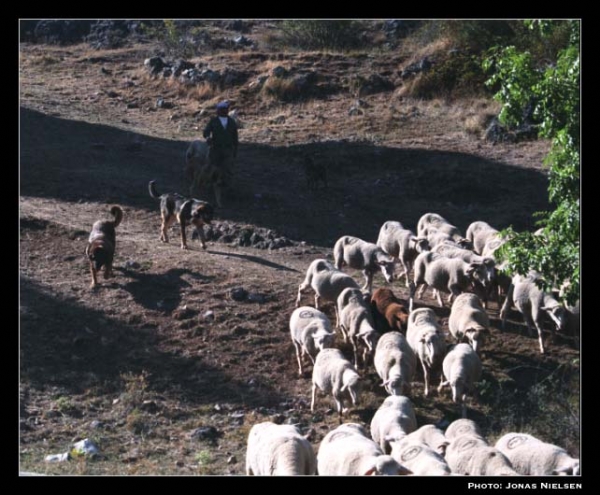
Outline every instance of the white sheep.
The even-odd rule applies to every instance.
[[[429,251],[429,245],[426,237],[416,237],[412,231],[404,228],[400,222],[394,221],[386,221],[380,229],[376,244],[395,259],[401,263],[404,272],[396,276],[397,279],[404,275],[406,279],[406,287],[410,286],[410,274],[416,257],[422,252]]]
[[[395,260],[380,247],[373,243],[368,242],[353,236],[343,236],[336,241],[333,251],[336,269],[341,270],[344,264],[352,268],[362,270],[365,278],[365,283],[362,289],[371,293],[374,274],[378,271],[382,272],[388,284],[393,280],[395,265]]]
[[[414,352],[422,366],[424,377],[424,392],[425,396],[429,396],[429,387],[432,372],[440,370],[446,351],[446,344],[444,335],[435,313],[431,308],[420,308],[411,312],[409,315],[406,338],[410,346]]]
[[[376,345],[380,335],[375,326],[370,306],[365,300],[363,293],[358,288],[346,288],[339,295],[337,301],[337,307],[339,318],[339,326],[345,342],[349,340],[352,346],[354,355],[354,364],[358,369],[358,358],[359,346],[363,347],[362,362],[366,366],[368,356],[373,354]]]
[[[449,240],[458,244],[463,247],[471,247],[472,245],[468,239],[463,236],[458,228],[450,223],[439,214],[431,213],[427,213],[420,217],[417,226],[417,232],[419,237],[426,237],[432,249],[437,244]]]
[[[312,377],[312,390],[311,411],[314,411],[317,388],[326,394],[333,394],[340,420],[341,422],[342,414],[348,410],[343,405],[350,400],[356,406],[357,400],[360,377],[352,363],[344,357],[343,353],[339,349],[333,348],[326,348],[319,352],[315,360]]]
[[[304,306],[294,310],[290,318],[289,325],[291,337],[295,348],[299,369],[299,375],[303,376],[302,359],[304,356],[308,356],[314,366],[314,359],[320,350],[333,346],[335,336],[329,320],[325,314],[318,310],[308,306]]]
[[[377,374],[383,381],[382,385],[390,395],[410,395],[411,389],[411,382],[415,374],[417,358],[405,337],[400,332],[392,331],[384,334],[380,337],[375,351],[374,360],[374,364]]]
[[[497,449],[489,445],[485,439],[478,435],[472,435],[467,433],[456,437],[451,440],[446,450],[445,459],[453,474],[476,476],[485,476],[518,475],[505,455]]]
[[[458,437],[463,435],[467,435],[479,437],[487,443],[484,438],[481,430],[477,424],[473,420],[465,418],[461,418],[456,420],[449,424],[444,433],[446,439],[450,441]]]
[[[335,304],[340,293],[346,288],[350,287],[359,288],[357,282],[349,275],[338,270],[330,263],[324,259],[317,259],[312,261],[307,270],[305,278],[299,287],[296,302],[296,307],[300,306],[302,294],[308,287],[312,287],[315,293],[315,308],[319,309],[321,299],[331,302]],[[337,305],[335,305],[336,319],[336,327],[339,326],[339,316],[337,310]]]
[[[468,263],[458,258],[446,258],[436,253],[426,252],[419,255],[415,261],[414,272],[414,283],[410,290],[409,301],[409,308],[412,312],[415,293],[420,286],[420,290],[415,294],[421,299],[425,289],[430,286],[436,290],[436,296],[439,306],[444,307],[439,291],[449,293],[448,301],[450,304],[457,295],[468,290],[474,282],[478,282],[485,287],[487,285],[488,273],[487,267],[482,263]]]
[[[564,329],[567,319],[566,308],[561,304],[549,293],[545,292],[536,284],[541,278],[540,274],[531,270],[526,277],[517,274],[513,278],[503,305],[500,312],[500,317],[502,321],[502,328],[504,328],[507,315],[509,309],[512,301],[519,312],[524,316],[530,336],[533,336],[533,325],[537,329],[540,352],[543,354],[545,351],[543,340],[543,323],[542,319],[544,312],[548,315],[554,323],[559,332]]]
[[[522,475],[544,476],[549,475],[580,475],[580,462],[568,454],[566,450],[558,446],[544,442],[529,434],[512,432],[504,435],[498,439],[495,445],[510,461],[517,472]]]
[[[334,476],[381,475],[404,475],[413,473],[405,468],[390,456],[385,454],[375,442],[369,438],[365,430],[361,425],[354,423],[349,423],[341,425],[327,434],[320,443],[317,455],[317,469],[319,475]]]
[[[452,396],[453,402],[460,404],[462,412],[462,417],[466,418],[466,406],[465,402],[467,394],[473,394],[475,391],[475,384],[480,380],[482,372],[482,364],[478,355],[469,344],[460,343],[454,346],[445,357],[442,364],[445,381],[441,382],[438,388],[438,393],[446,386],[450,386],[452,390]]]
[[[414,475],[423,476],[444,476],[451,475],[451,470],[444,457],[430,447],[425,443],[412,439],[407,436],[400,440],[391,442],[391,456],[398,462],[411,471]]]
[[[478,254],[483,255],[484,251],[492,254],[505,240],[500,235],[499,231],[491,226],[487,223],[482,221],[477,221],[470,224],[465,235],[473,244],[473,251]]]
[[[428,424],[429,425],[424,425],[409,434],[404,438],[408,441],[412,441],[425,444],[430,448],[443,457],[445,454],[446,448],[449,443],[449,441],[442,430],[434,425]]]
[[[489,332],[490,324],[488,315],[484,308],[480,298],[476,295],[471,293],[462,293],[457,297],[452,306],[448,324],[450,332],[460,343],[465,337],[476,352],[482,346]]]
[[[246,475],[271,476],[315,475],[317,466],[316,456],[311,444],[294,425],[279,425],[268,421],[253,425],[248,436],[246,459]]]
[[[431,251],[448,258],[459,258],[468,263],[478,263],[483,264],[485,268],[483,272],[483,283],[477,280],[473,281],[473,290],[480,294],[483,299],[484,307],[487,308],[487,301],[492,289],[496,282],[497,276],[496,263],[494,258],[481,256],[468,249],[461,248],[455,244],[445,242],[435,246]]]
[[[397,396],[388,396],[379,407],[373,416],[370,425],[371,437],[380,447],[384,453],[389,454],[391,450],[390,442],[400,440],[410,433],[416,430],[417,423],[413,405],[409,398],[395,395]]]

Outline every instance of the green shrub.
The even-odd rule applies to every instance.
[[[481,68],[481,61],[478,56],[470,55],[463,52],[458,52],[435,63],[428,71],[418,74],[413,81],[408,83],[410,96],[426,99],[431,99],[436,97],[455,98],[484,95],[489,92],[485,85],[486,76]]]

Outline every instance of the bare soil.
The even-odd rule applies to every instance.
[[[423,213],[438,212],[465,232],[471,221],[484,220],[498,228],[535,229],[535,211],[547,209],[547,173],[541,165],[549,143],[537,141],[492,145],[464,127],[468,118],[498,109],[490,100],[414,101],[390,91],[365,96],[361,115],[347,115],[357,98],[348,90],[288,104],[247,91],[247,83],[202,98],[170,81],[148,77],[142,62],[156,51],[150,44],[97,52],[84,45],[62,47],[22,44],[20,48],[20,470],[51,474],[86,475],[244,475],[246,438],[251,425],[266,420],[299,424],[315,446],[338,421],[331,398],[320,397],[314,414],[310,410],[310,370],[300,379],[287,325],[306,269],[314,258],[332,258],[331,249],[338,236],[353,235],[375,242],[382,222],[396,219],[412,230]],[[484,374],[479,398],[469,401],[469,417],[477,421],[491,440],[504,430],[517,428],[542,434],[579,456],[579,351],[567,340],[554,338],[541,356],[536,339],[527,334],[520,315],[513,311],[506,332],[499,332],[498,306],[491,302],[492,335],[483,352]],[[178,229],[173,227],[170,244],[160,243],[158,203],[147,194],[148,181],[154,179],[160,192],[188,192],[183,173],[185,148],[200,133],[217,100],[229,97],[239,111],[241,144],[234,184],[216,214],[213,230],[227,229],[235,235],[212,239],[204,252],[197,241],[190,241],[188,251],[180,250]],[[210,54],[202,59],[216,70],[226,66],[259,76],[278,63],[298,72],[310,68],[326,78],[342,81],[351,73],[397,73],[406,57],[382,54],[268,53],[247,51]],[[124,221],[117,229],[115,276],[92,290],[84,251],[93,221],[107,217],[113,203],[125,209]],[[421,374],[417,374],[413,398],[419,424],[446,424],[461,415],[447,393],[424,398]],[[345,420],[368,424],[386,395],[373,368],[361,370],[365,384],[360,400]],[[316,152],[328,168],[329,187],[308,191],[299,159],[304,152]],[[75,441],[85,438],[95,441],[102,455],[96,460],[77,458],[65,463],[44,463],[45,456],[68,451]],[[565,420],[553,426],[538,423],[545,412],[526,407],[533,390],[557,398],[547,406]],[[253,236],[287,241],[280,249],[260,249],[255,242],[238,243]],[[432,306],[447,327],[448,307],[439,308],[429,293],[416,306]],[[392,284],[397,296],[408,297],[403,281]],[[158,96],[174,104],[170,109],[155,107]],[[238,287],[249,295],[240,301],[234,299]],[[312,294],[306,293],[302,304],[313,305]],[[203,191],[202,199],[213,200],[211,191]],[[332,304],[323,309],[333,318]],[[377,275],[374,287],[385,284]],[[348,270],[361,282],[361,273]],[[340,337],[338,345],[350,354]]]

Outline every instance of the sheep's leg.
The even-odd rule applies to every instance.
[[[296,352],[297,360],[299,368],[299,376],[302,377],[303,375],[302,365],[301,360],[301,353],[299,347],[299,346],[295,341],[294,344]]]
[[[312,391],[311,408],[311,412],[314,412],[314,408],[315,402],[317,385],[313,382],[312,387]]]
[[[319,308],[320,296],[317,294],[316,293],[314,298],[315,304],[315,308],[317,309],[321,309]]]
[[[358,342],[356,338],[354,337],[350,337],[351,344],[353,349],[354,360],[354,364],[357,369],[358,369]]]
[[[435,289],[434,291],[434,295],[440,307],[444,307],[443,301],[442,300],[441,295],[439,290]]]
[[[305,282],[299,286],[298,293],[296,301],[296,307],[299,307],[300,305],[302,294],[307,288],[308,288],[309,284]]]
[[[372,286],[373,278],[374,274],[370,271],[365,269],[363,272],[363,274],[365,278],[365,283],[362,288],[362,292],[366,291],[370,293],[372,290]]]
[[[444,387],[449,386],[450,384],[450,383],[447,379],[445,382],[442,375],[442,378],[438,387],[438,393],[441,393]]]
[[[421,361],[424,377],[424,393],[425,397],[428,397],[429,393],[429,381],[430,377],[429,374],[429,370],[425,363]]]
[[[402,261],[402,265],[405,271],[404,276],[405,274],[406,280],[406,287],[409,287],[410,285],[409,275],[412,268],[412,263],[406,262],[406,263]]]
[[[347,343],[347,335],[346,330],[343,324],[339,326],[343,339],[344,343]]]
[[[542,324],[540,320],[541,313],[536,313],[534,319],[533,319],[535,326],[537,330],[539,346],[540,347],[540,351],[543,355],[545,352],[544,344],[543,341],[543,337]]]
[[[417,298],[422,299],[423,294],[426,289],[428,286],[426,282],[424,282],[421,286],[417,292]],[[418,285],[416,281],[415,282],[415,287],[419,286]]]
[[[514,290],[514,285],[511,283],[509,286],[505,299],[500,311],[500,317],[502,322],[501,325],[501,331],[505,331],[505,326],[507,315],[512,303],[511,303]]]

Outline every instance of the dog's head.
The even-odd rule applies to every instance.
[[[198,227],[199,227],[205,224],[210,224],[213,219],[214,213],[214,208],[209,202],[203,202],[192,209],[191,216],[191,223]]]

